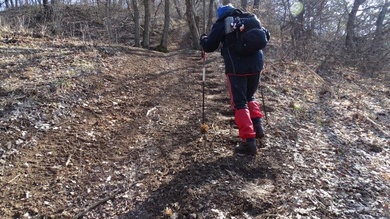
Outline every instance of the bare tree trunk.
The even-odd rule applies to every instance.
[[[382,29],[383,31],[385,17],[388,11],[388,7],[390,7],[390,3],[389,1],[385,1],[387,2],[382,6],[381,11],[378,16],[376,23],[375,36],[374,41],[380,41],[383,36],[384,38]]]
[[[209,3],[208,17],[207,24],[205,32],[206,33],[211,29],[213,22],[214,12],[213,14],[214,10],[213,11],[214,7],[214,0],[210,0]]]
[[[322,35],[323,33],[323,28],[322,28],[324,24],[323,25],[322,18],[323,20],[323,15],[325,4],[328,2],[325,0],[321,0],[321,1],[317,10],[318,10],[317,15],[319,18],[319,25],[320,29],[319,34]],[[316,24],[313,20],[312,25],[312,30],[314,30],[316,25]]]
[[[306,5],[304,5],[304,8],[302,12],[297,16],[295,18],[292,22],[292,27],[291,38],[294,45],[298,44],[299,39],[302,39],[304,30],[304,17],[305,9]]]
[[[44,14],[45,19],[50,21],[52,17],[52,6],[50,5],[48,0],[43,0]]]
[[[170,14],[170,0],[165,0],[165,10],[164,12],[165,16],[164,21],[164,25],[162,37],[160,45],[161,49],[165,50],[163,51],[168,51],[168,36],[169,32]]]
[[[186,4],[186,8],[187,20],[190,30],[192,43],[194,48],[199,50],[200,48],[199,42],[199,37],[200,37],[198,28],[196,24],[195,13],[192,0],[185,0]]]
[[[134,39],[135,47],[139,47],[141,46],[140,39],[140,19],[139,4],[138,0],[132,0],[133,7],[134,11]]]
[[[241,7],[245,12],[247,10],[248,0],[241,0]]]
[[[202,10],[203,8],[202,13],[202,32],[206,32],[206,0],[202,0]]]
[[[389,43],[389,36],[390,29],[385,27],[386,25],[385,18],[388,13],[390,5],[390,1],[386,0],[384,4],[381,6],[381,10],[377,18],[375,26],[375,35],[369,49],[370,52],[366,59],[366,60],[369,65],[368,67],[374,70],[372,74],[376,71],[380,71],[386,69],[390,69],[390,64],[389,60],[390,56],[390,52],[387,45],[385,45]]]
[[[126,0],[127,10],[128,8],[129,14],[131,19],[134,20],[134,15],[132,7],[132,2],[133,2],[135,1],[129,2],[132,0]]]
[[[258,15],[259,10],[260,0],[254,0],[253,5],[253,12]]]
[[[304,49],[305,51],[304,36],[304,30],[305,32],[304,25],[304,15],[306,11],[306,4],[303,0],[303,11],[297,16],[292,20],[291,37],[292,49],[293,47],[296,56],[302,59],[305,54]]]
[[[145,48],[149,49],[150,47],[150,33],[151,15],[151,7],[150,0],[144,0],[144,8],[145,12],[144,19],[144,27],[143,36],[142,47]]]
[[[107,0],[105,6],[105,17],[104,22],[107,33],[110,40],[110,42],[114,42],[114,37],[112,29],[111,16],[111,9],[112,5],[111,0]]]
[[[181,19],[182,17],[182,13],[180,7],[179,1],[178,0],[174,0],[174,2],[175,8],[178,14],[178,18]]]
[[[60,8],[59,10],[60,1],[58,0],[53,0],[51,1],[52,13],[52,18],[51,16],[52,22],[52,33],[56,35],[61,28],[62,26],[61,16],[62,16]]]
[[[367,0],[354,0],[353,8],[349,14],[346,29],[346,39],[345,44],[347,49],[350,50],[354,48],[355,47],[354,36],[355,36],[354,29],[356,17],[359,7]]]

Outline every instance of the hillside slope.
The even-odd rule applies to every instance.
[[[368,79],[352,69],[337,69],[319,76],[310,65],[269,60],[262,76],[267,117],[267,136],[259,145],[259,155],[255,157],[237,156],[232,153],[232,148],[238,141],[237,132],[229,102],[221,60],[218,52],[207,55],[206,100],[206,123],[211,127],[204,138],[199,131],[202,118],[202,62],[199,51],[181,50],[165,54],[131,47],[101,45],[94,48],[81,42],[43,38],[34,39],[24,35],[15,44],[0,42],[1,59],[0,66],[0,215],[4,218],[92,218],[390,218],[390,190],[389,134],[390,126],[390,94],[388,78]]]

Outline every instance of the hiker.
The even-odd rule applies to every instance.
[[[255,155],[257,152],[256,138],[264,138],[264,130],[262,124],[262,119],[263,115],[260,110],[260,106],[254,96],[258,88],[260,77],[260,73],[263,67],[263,55],[261,50],[257,50],[254,54],[243,56],[239,55],[226,43],[225,18],[233,14],[236,10],[228,1],[224,0],[222,5],[217,10],[218,19],[214,24],[209,34],[203,34],[199,40],[204,52],[213,52],[219,48],[220,43],[222,43],[221,53],[223,57],[225,66],[225,71],[230,97],[231,105],[235,112],[234,118],[239,130],[239,136],[242,141],[239,145],[234,148],[235,153]],[[267,40],[269,40],[269,34],[267,30]]]

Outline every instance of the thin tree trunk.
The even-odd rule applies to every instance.
[[[214,12],[213,14],[214,10],[213,11],[214,7],[214,0],[210,0],[209,3],[208,17],[207,24],[205,32],[206,33],[211,29],[213,22]]]
[[[145,48],[149,49],[150,47],[150,33],[151,15],[151,7],[150,0],[144,0],[144,7],[145,11],[144,24],[143,38],[142,47]]]
[[[186,10],[188,26],[189,26],[192,40],[193,47],[196,49],[200,49],[199,40],[199,31],[197,25],[196,26],[195,11],[193,5],[192,0],[185,0],[186,4]]]
[[[50,5],[48,0],[43,0],[44,14],[45,19],[49,21],[51,20],[52,14],[52,9],[51,5]]]
[[[304,17],[306,4],[304,4],[304,8],[302,12],[297,16],[295,18],[292,22],[292,37],[291,35],[292,41],[294,46],[299,46],[301,45],[297,45],[299,41],[299,40],[303,38],[304,26]]]
[[[355,36],[354,29],[356,17],[359,7],[367,0],[355,0],[351,11],[349,14],[346,29],[346,42],[345,40],[346,48],[349,50],[353,49],[355,47],[354,36]]]
[[[114,37],[112,29],[111,18],[111,9],[112,5],[111,0],[108,0],[105,5],[106,12],[106,16],[104,21],[107,33],[109,38],[110,38],[110,42],[114,42]]]
[[[390,2],[389,1],[385,1],[387,2],[382,6],[381,12],[379,14],[377,19],[376,24],[375,36],[374,41],[380,41],[383,36],[382,31],[383,30],[385,17],[388,11],[388,7],[390,6]]]
[[[202,13],[202,29],[203,33],[206,32],[206,0],[202,0],[202,10],[203,8]]]
[[[161,8],[161,6],[165,0],[160,0],[160,1],[157,6],[153,4],[151,6],[151,11],[154,10],[154,14],[152,18],[151,16],[150,32],[153,33],[154,31],[155,25],[156,25],[158,21],[157,21],[160,8]],[[156,8],[152,8],[153,5]]]
[[[140,39],[140,19],[139,4],[138,0],[132,0],[134,12],[134,39],[135,47],[139,47],[141,46]]]
[[[133,21],[134,20],[134,16],[132,7],[132,3],[130,1],[132,0],[126,0],[127,8],[129,12],[130,17]]]
[[[178,16],[179,19],[182,19],[182,13],[180,7],[179,1],[178,0],[174,0],[175,9],[176,9]]]
[[[247,10],[248,0],[241,0],[241,7],[245,12]]]
[[[253,5],[253,12],[258,15],[259,8],[260,2],[260,0],[254,0]]]
[[[168,45],[168,36],[169,32],[170,14],[170,0],[165,0],[165,13],[164,11],[165,16],[164,21],[164,25],[162,37],[161,41],[160,46],[163,50],[167,51]]]

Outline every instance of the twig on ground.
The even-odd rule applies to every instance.
[[[321,81],[324,82],[324,79],[308,66],[309,65],[304,64],[304,67],[314,76]]]
[[[363,115],[365,114],[359,113],[358,113],[361,117],[370,123],[376,128],[385,135],[387,136],[385,137],[390,137],[390,134],[385,131],[385,130],[380,127],[380,125],[379,125],[367,116]]]
[[[68,166],[70,164],[70,160],[71,160],[72,155],[71,153],[68,157],[67,161],[66,162],[65,166]]]
[[[19,174],[17,175],[9,181],[7,182],[0,188],[1,190],[6,186],[11,183],[15,180],[21,175]]]
[[[122,192],[120,191],[122,190],[117,190],[111,195],[97,201],[88,207],[83,210],[83,211],[79,213],[75,216],[74,215],[73,219],[78,219],[85,215],[86,214],[93,209],[102,204],[106,202],[111,199],[115,198],[115,196]]]

